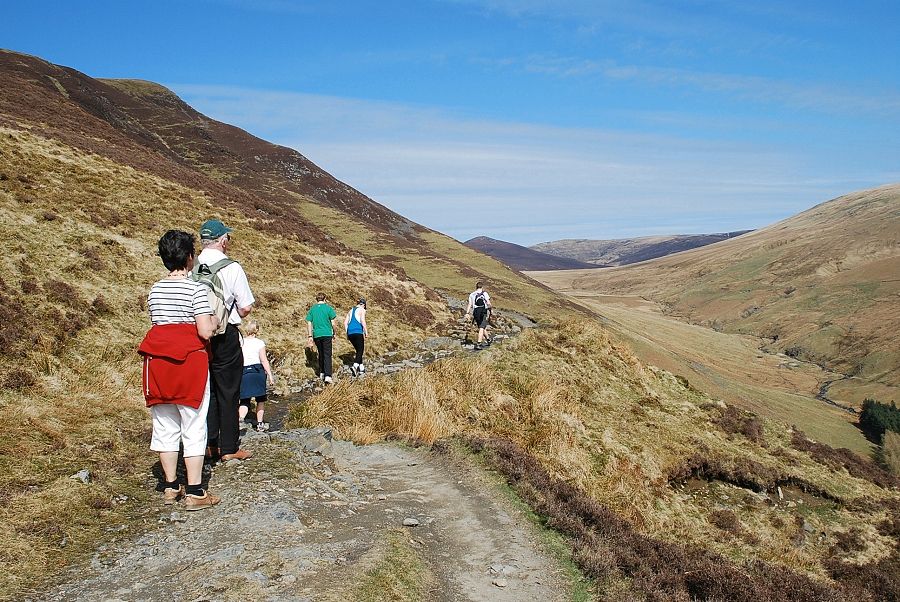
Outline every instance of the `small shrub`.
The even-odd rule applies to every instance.
[[[86,260],[84,265],[89,269],[96,271],[102,271],[106,265],[98,249],[93,247],[86,247],[81,250],[80,253]]]
[[[854,527],[849,530],[844,532],[838,532],[835,534],[836,542],[834,546],[835,549],[843,552],[857,552],[865,549],[865,544],[862,531],[858,527]]]
[[[37,294],[41,292],[41,288],[39,284],[33,279],[22,280],[20,287],[21,286],[22,293],[32,295]]]
[[[113,504],[111,499],[106,496],[97,496],[90,500],[89,505],[92,508],[96,510],[109,510],[113,508]]]
[[[708,518],[709,522],[721,530],[727,532],[737,535],[741,533],[742,529],[741,523],[733,511],[729,510],[717,510],[712,512]]]
[[[91,305],[92,311],[96,314],[101,315],[105,315],[114,313],[113,307],[105,298],[102,294],[99,294],[94,300]]]
[[[728,406],[716,423],[721,429],[730,434],[740,434],[744,436],[748,439],[758,444],[763,442],[763,427],[762,422],[759,417],[751,413],[743,411],[733,406]]]
[[[15,368],[5,375],[4,386],[9,389],[16,390],[26,389],[33,386],[36,382],[35,376],[28,370],[23,368]]]
[[[70,284],[57,280],[51,280],[45,283],[44,287],[48,299],[72,306],[80,306],[80,301],[79,296],[75,288]]]
[[[890,431],[886,431],[882,439],[882,445],[881,454],[883,462],[890,472],[895,475],[900,475],[900,434]]]
[[[434,325],[435,321],[434,315],[428,308],[413,304],[403,304],[398,308],[397,312],[406,323],[415,327],[424,329]]]
[[[45,211],[42,215],[43,219],[46,221],[53,221],[58,220],[60,216],[54,212],[50,211]]]

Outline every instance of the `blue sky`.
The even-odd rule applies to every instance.
[[[416,2],[297,2],[290,0],[210,0],[190,2],[30,2],[4,2],[0,47],[31,53],[97,77],[134,77],[165,83],[202,112],[299,151],[336,176],[398,212],[460,240],[483,234],[524,244],[563,238],[617,238],[654,234],[716,232],[764,226],[843,193],[900,180],[900,35],[900,3],[889,1],[834,2],[738,1],[424,0]]]

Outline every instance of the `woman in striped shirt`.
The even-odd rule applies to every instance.
[[[219,503],[219,498],[203,490],[201,480],[207,437],[206,417],[209,403],[208,342],[216,327],[216,320],[209,302],[207,287],[188,278],[194,259],[195,236],[184,231],[170,230],[158,242],[159,255],[170,274],[152,286],[148,298],[148,305],[152,326],[139,347],[139,352],[143,357],[143,380],[145,401],[151,410],[153,426],[151,450],[159,452],[161,465],[165,474],[164,503],[172,505],[184,496],[185,510],[199,510]],[[187,477],[186,489],[178,483],[176,472],[180,447],[183,448]]]

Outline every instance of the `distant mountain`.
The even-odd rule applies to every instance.
[[[750,229],[732,232],[711,234],[656,236],[609,240],[566,239],[536,244],[530,247],[532,250],[589,263],[598,266],[612,266],[625,265],[653,259],[722,241],[750,232]]]
[[[537,271],[548,270],[579,269],[602,267],[597,265],[538,251],[520,245],[482,236],[465,241],[465,245],[488,255],[516,270],[533,270]]]

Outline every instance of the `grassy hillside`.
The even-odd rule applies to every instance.
[[[571,287],[572,280],[581,277],[568,271],[530,273],[546,284],[577,301],[592,311],[644,361],[672,372],[712,397],[782,422],[799,425],[815,439],[836,447],[845,447],[865,456],[871,455],[873,447],[856,425],[856,415],[817,398],[822,384],[840,376],[816,365],[782,355],[760,351],[761,339],[752,336],[721,332],[664,315],[655,303],[635,297],[604,295]]]
[[[370,301],[370,354],[375,355],[445,331],[452,315],[434,288],[439,287],[461,298],[479,277],[489,281],[501,306],[508,300],[535,317],[555,313],[555,294],[450,239],[402,218],[319,170],[296,152],[272,145],[196,113],[162,86],[136,81],[105,83],[25,55],[0,50],[0,229],[8,246],[0,271],[0,309],[3,325],[0,358],[0,408],[12,419],[0,435],[0,518],[7,526],[0,538],[0,560],[17,569],[0,575],[0,599],[12,597],[56,572],[110,536],[107,529],[126,524],[124,534],[149,526],[147,474],[156,459],[148,452],[149,420],[140,395],[138,358],[134,350],[149,325],[144,301],[150,284],[165,274],[154,249],[159,236],[171,227],[195,232],[204,218],[219,217],[235,229],[231,252],[245,267],[258,302],[255,314],[283,382],[311,376],[302,344],[303,318],[316,292],[324,291],[340,311],[364,294]],[[69,478],[82,468],[91,472],[89,485]],[[336,355],[349,350],[349,344],[339,339]]]
[[[299,425],[332,424],[339,435],[363,443],[399,436],[429,443],[450,437],[501,443],[478,444],[506,458],[509,479],[524,497],[539,505],[554,527],[578,536],[574,545],[584,570],[600,579],[601,599],[802,599],[812,600],[887,599],[877,584],[897,578],[895,564],[900,558],[894,520],[900,520],[897,480],[847,451],[839,452],[814,443],[781,422],[766,420],[711,400],[667,372],[643,364],[595,323],[580,321],[523,334],[517,341],[470,360],[448,359],[421,370],[335,386],[295,411],[293,420]],[[848,567],[882,567],[872,574],[868,593],[861,592]],[[588,513],[611,512],[606,523],[589,523],[578,533],[573,521],[588,520]],[[717,570],[703,569],[702,586],[686,575],[705,562],[717,565]],[[530,470],[545,471],[549,477],[530,480]],[[797,590],[778,588],[779,579]],[[531,457],[541,469],[527,468]],[[623,529],[642,534],[624,537]],[[742,575],[740,585],[732,582],[735,574]]]
[[[661,304],[673,316],[728,332],[753,334],[770,340],[769,349],[822,365],[853,378],[831,388],[830,396],[858,404],[866,395],[885,400],[900,398],[900,348],[896,344],[896,333],[900,327],[900,276],[900,184],[850,194],[820,205],[787,220],[728,241],[644,263],[585,273],[572,279],[572,289],[610,294],[642,296]]]

